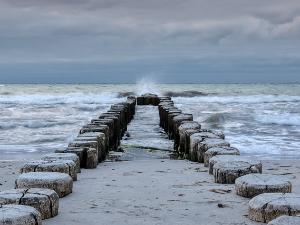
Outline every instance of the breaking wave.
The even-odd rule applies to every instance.
[[[157,86],[157,82],[150,76],[146,77],[142,77],[142,78],[137,80],[137,89],[135,94],[138,96],[141,96],[142,94],[149,93],[157,94],[158,96],[162,96],[161,92],[158,90]]]
[[[117,96],[119,97],[117,98],[123,98],[131,96],[135,96],[135,93],[133,92],[119,92]]]
[[[175,92],[169,91],[164,93],[165,96],[176,97],[192,97],[207,96],[208,94],[202,92],[196,91],[189,91]]]
[[[277,95],[279,96],[272,95],[268,95],[246,96],[212,96],[208,95],[210,96],[196,97],[175,97],[173,98],[174,102],[179,104],[194,103],[219,103],[223,104],[236,103],[255,104],[266,103],[287,102],[300,102],[300,96],[295,96]]]
[[[23,105],[40,105],[71,104],[76,104],[80,103],[85,104],[110,104],[121,101],[118,93],[106,92],[108,93],[89,93],[77,92],[75,93],[68,93],[61,95],[54,95],[50,94],[40,95],[38,94],[34,95],[25,95],[5,96],[0,96],[0,103],[8,105],[14,104]]]
[[[88,104],[84,104],[82,105],[76,106],[75,108],[80,111],[81,111],[85,112],[84,111],[88,112],[99,111],[101,109],[105,108],[105,105]]]
[[[14,129],[16,126],[15,125],[11,123],[1,122],[0,125],[0,130],[5,130]]]
[[[61,122],[53,121],[37,121],[31,120],[29,121],[20,122],[14,123],[3,123],[5,122],[0,123],[0,129],[5,130],[13,129],[18,127],[31,128],[42,128],[58,126],[62,126],[67,125],[76,124],[76,122],[72,122],[68,121],[69,122],[65,122],[59,121]]]
[[[212,124],[225,124],[226,122],[229,118],[230,117],[226,114],[220,113],[215,113],[217,114],[213,114],[211,115],[203,121],[201,122]]]
[[[52,137],[48,138],[43,138],[31,141],[30,144],[33,144],[46,143],[61,142],[65,140],[64,137],[59,137],[61,138],[57,137],[50,138]]]
[[[255,120],[261,123],[266,124],[273,124],[291,126],[299,126],[300,124],[300,116],[298,115],[286,113],[287,114],[275,115],[259,115]]]

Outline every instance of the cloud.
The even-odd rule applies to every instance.
[[[130,72],[135,73],[145,67],[150,68],[148,73],[157,74],[172,73],[171,67],[177,68],[176,63],[182,68],[187,64],[194,71],[204,69],[213,72],[217,64],[224,70],[228,71],[230,67],[238,69],[243,67],[244,62],[253,62],[253,66],[259,66],[261,61],[270,67],[278,63],[284,68],[288,65],[297,65],[297,61],[300,57],[300,9],[299,0],[250,0],[155,0],[151,1],[141,0],[12,0],[1,0],[0,5],[0,63],[82,63],[105,64],[119,66],[128,72],[128,67],[133,66],[137,69]],[[112,71],[109,65],[104,71]],[[293,58],[296,63],[289,63]],[[181,69],[186,72],[191,70]],[[197,67],[193,62],[197,61]],[[63,68],[72,68],[67,66]]]
[[[292,21],[281,24],[275,27],[275,28],[272,33],[273,36],[276,37],[296,38],[300,38],[300,14],[299,16],[294,17]]]
[[[135,0],[124,1],[118,0],[54,0],[50,1],[42,0],[5,0],[0,3],[1,9],[0,19],[3,21],[0,27],[1,35],[13,37],[32,36],[100,36],[128,36],[135,44],[137,37],[145,42],[164,42],[167,38],[176,43],[181,40],[185,43],[190,36],[191,42],[212,39],[213,44],[227,37],[246,38],[264,38],[279,37],[280,30],[286,30],[287,23],[297,19],[296,9],[300,10],[300,6],[295,6],[296,1],[291,0],[287,2],[273,1],[262,1],[253,0],[249,5],[249,1],[217,0],[213,2],[206,0],[188,0],[184,2],[176,0],[145,1]],[[286,10],[285,12],[279,11],[280,7]],[[299,34],[292,30],[294,36]],[[273,2],[270,6],[265,3]],[[279,17],[278,22],[274,19]],[[270,7],[269,11],[266,6]]]

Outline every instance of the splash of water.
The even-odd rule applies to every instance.
[[[147,76],[149,77],[143,77],[137,80],[137,88],[136,92],[137,96],[139,96],[146,93],[156,94],[160,96],[161,94],[162,93],[158,90],[156,81],[150,76],[151,77]]]
[[[208,117],[208,118],[203,121],[204,122],[212,124],[225,124],[228,119],[228,115],[221,113],[215,113],[217,114],[213,114]]]

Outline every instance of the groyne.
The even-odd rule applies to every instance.
[[[245,197],[255,199],[250,201],[249,210],[249,218],[254,221],[263,222],[268,222],[282,215],[295,215],[300,214],[300,206],[293,201],[288,200],[292,198],[300,198],[298,195],[285,195],[288,206],[284,208],[276,204],[277,199],[281,199],[285,193],[291,192],[293,186],[286,180],[281,180],[271,175],[262,174],[262,163],[258,160],[240,156],[239,150],[231,146],[225,139],[225,135],[215,131],[202,128],[200,122],[194,121],[193,115],[178,109],[170,97],[159,97],[155,94],[147,93],[137,98],[133,96],[127,97],[126,101],[112,105],[107,112],[100,114],[98,118],[94,118],[80,129],[76,138],[70,142],[66,148],[55,150],[55,153],[45,156],[41,159],[22,166],[22,173],[16,181],[16,190],[21,188],[20,197],[16,197],[15,191],[9,190],[0,196],[0,213],[4,214],[10,210],[15,210],[15,206],[11,206],[12,202],[24,202],[29,206],[33,206],[37,211],[30,211],[25,217],[31,217],[36,214],[34,218],[40,224],[41,219],[57,215],[58,205],[53,214],[45,212],[48,206],[42,207],[39,199],[35,197],[29,201],[22,200],[26,193],[33,191],[37,196],[44,192],[35,188],[44,188],[53,190],[59,195],[53,197],[57,203],[58,199],[72,193],[73,181],[77,181],[77,173],[81,173],[80,168],[93,169],[108,158],[111,152],[118,150],[122,139],[126,132],[129,123],[135,118],[136,106],[151,105],[156,106],[159,116],[159,124],[166,134],[169,140],[173,140],[173,149],[164,149],[176,153],[178,159],[183,159],[203,164],[214,177],[215,184],[236,184],[236,194]],[[265,211],[265,204],[269,204],[267,199],[273,199],[274,203],[266,215]],[[10,219],[20,220],[15,213]],[[240,183],[236,183],[239,177],[244,177]],[[273,192],[284,192],[278,195]],[[293,208],[293,213],[288,209]],[[246,176],[252,174],[256,176]],[[49,205],[54,204],[49,201]],[[25,213],[29,209],[24,209]]]

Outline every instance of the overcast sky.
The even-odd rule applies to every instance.
[[[151,77],[158,82],[165,83],[216,83],[259,82],[300,82],[300,0],[106,0],[0,0],[0,83],[133,83],[142,77]]]

